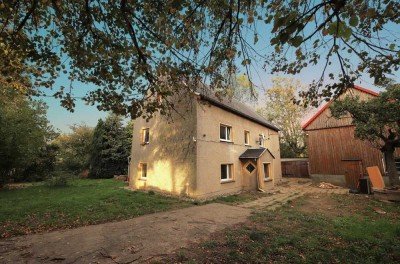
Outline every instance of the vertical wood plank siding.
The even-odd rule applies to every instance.
[[[304,178],[309,177],[309,174],[308,161],[281,161],[282,171],[282,176],[289,177],[297,177]]]
[[[334,174],[345,175],[345,169],[342,159],[362,159],[363,174],[368,166],[379,166],[380,170],[383,171],[382,162],[382,155],[380,151],[374,148],[368,143],[360,140],[354,139],[354,126],[349,127],[344,127],[307,131],[308,136],[307,141],[309,157],[310,173],[313,174]]]
[[[400,148],[396,148],[395,154],[395,158],[396,157],[400,158]]]
[[[305,128],[305,130],[309,130],[325,128],[330,128],[334,127],[347,126],[351,125],[352,120],[350,116],[349,115],[340,119],[336,119],[331,116],[331,112],[329,108],[330,107],[328,107]],[[349,89],[346,93],[340,96],[338,100],[342,99],[348,95],[353,96],[357,96],[362,100],[366,100],[370,99],[374,97],[373,95],[367,94],[358,90],[353,89]]]
[[[363,173],[366,173],[366,167],[371,166],[378,166],[383,174],[384,171],[382,161],[383,157],[382,153],[368,142],[354,139],[354,131],[355,127],[351,124],[352,118],[348,116],[340,119],[336,119],[331,116],[330,108],[325,106],[324,110],[311,119],[304,129],[307,135],[307,141],[309,160],[310,174],[320,174],[341,175],[345,175],[345,165],[343,160],[347,159],[357,159],[361,160]],[[362,100],[368,100],[375,97],[374,93],[362,88],[360,89],[349,89],[342,95],[338,99],[343,98],[348,95],[358,96]],[[400,149],[396,149],[395,157],[400,157]],[[335,103],[331,101],[329,104]]]

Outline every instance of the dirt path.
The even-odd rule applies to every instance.
[[[235,224],[244,222],[253,210],[259,208],[274,209],[290,200],[309,193],[322,195],[332,193],[349,193],[346,189],[325,190],[310,186],[311,182],[301,183],[297,180],[287,181],[285,185],[276,187],[269,195],[254,201],[236,206],[225,205],[216,203],[143,216],[120,222],[109,223],[78,228],[69,230],[10,238],[11,239],[0,240],[0,263],[139,263],[161,255],[170,253],[182,247],[186,247],[190,243],[194,243],[208,238],[210,234]]]
[[[220,230],[237,223],[244,222],[250,214],[251,209],[243,208],[221,204],[209,204],[200,206],[143,216],[120,222],[109,223],[56,232],[17,237],[0,241],[0,263],[132,263],[136,260],[140,262],[155,256],[170,253],[175,249],[186,246],[189,242],[195,242],[207,238],[210,233]]]

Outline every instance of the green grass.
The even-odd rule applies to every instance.
[[[51,188],[42,184],[22,189],[8,190],[0,190],[0,236],[3,237],[40,232],[50,230],[61,229],[126,219],[141,215],[189,206],[190,203],[175,198],[162,196],[158,194],[126,190],[122,188],[127,185],[125,182],[109,179],[94,180],[89,179],[72,180],[67,187]]]
[[[184,250],[186,259],[199,263],[206,262],[211,259],[218,263],[400,263],[400,204],[389,204],[381,202],[362,196],[344,196],[332,195],[330,203],[322,210],[310,210],[309,197],[296,199],[275,211],[259,210],[253,213],[247,222],[213,235],[208,241],[203,241],[200,245]],[[170,256],[162,261],[170,264],[176,260],[176,256]],[[377,214],[377,210],[386,212]],[[308,206],[307,210],[301,210]]]
[[[257,197],[255,196],[251,196],[244,194],[233,194],[235,195],[231,195],[219,197],[209,202],[215,202],[229,204],[237,204],[249,202],[257,199]]]
[[[218,242],[217,241],[209,240],[211,241],[206,241],[200,244],[200,247],[205,248],[213,248],[217,246],[218,246]]]

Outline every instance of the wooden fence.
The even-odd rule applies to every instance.
[[[297,158],[299,159],[281,159],[282,176],[285,177],[296,177],[305,178],[309,177],[309,172],[308,159],[301,159]]]

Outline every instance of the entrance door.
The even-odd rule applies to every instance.
[[[343,161],[344,169],[345,173],[346,185],[348,188],[357,189],[359,181],[362,175],[362,164],[360,160],[356,160],[358,161]]]
[[[253,190],[257,188],[257,181],[256,177],[257,173],[257,166],[255,162],[251,160],[246,160],[248,161],[243,162],[243,185],[245,189]]]

